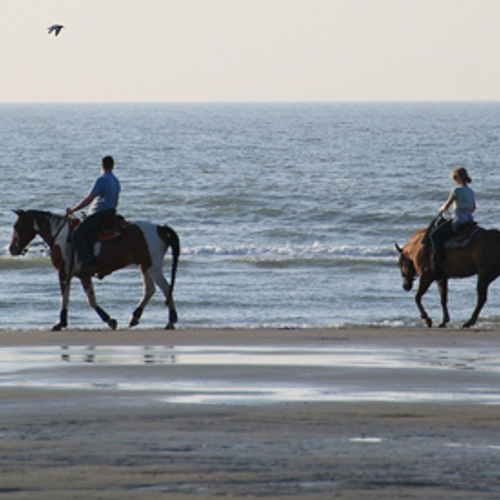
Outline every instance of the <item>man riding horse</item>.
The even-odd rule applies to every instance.
[[[75,247],[79,259],[82,265],[82,274],[93,275],[97,270],[97,266],[94,260],[93,252],[87,241],[87,236],[98,231],[102,226],[104,221],[114,216],[118,205],[120,190],[120,184],[113,172],[114,164],[114,160],[111,156],[107,156],[102,159],[101,167],[102,175],[98,177],[88,195],[73,207],[66,210],[66,215],[69,216],[79,210],[91,205],[88,216],[79,224],[72,234],[72,241]]]

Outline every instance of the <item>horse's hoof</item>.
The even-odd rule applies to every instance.
[[[445,328],[447,327],[447,323],[443,322],[439,324],[439,328]]]
[[[138,325],[142,316],[143,310],[143,308],[139,307],[137,307],[130,318],[129,327],[133,327]]]
[[[427,327],[430,328],[432,327],[432,323],[433,324],[431,319],[429,318],[424,318],[424,322]]]
[[[465,323],[462,326],[462,328],[466,328],[467,329],[469,328],[474,324],[469,321]]]
[[[173,308],[170,313],[169,318],[169,323],[175,324],[178,320],[178,317],[177,312],[175,308]]]
[[[113,330],[116,330],[117,326],[117,321],[114,319],[110,319],[108,322],[109,327]]]
[[[52,327],[52,331],[57,332],[61,331],[63,327],[64,326],[60,323],[57,324]]]
[[[174,330],[175,328],[175,324],[173,322],[169,322],[165,327],[166,330]]]

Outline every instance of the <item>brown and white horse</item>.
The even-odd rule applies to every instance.
[[[101,278],[119,269],[135,263],[140,269],[143,281],[143,295],[131,317],[129,327],[137,325],[145,308],[155,291],[155,283],[159,286],[165,297],[169,313],[166,329],[173,329],[178,317],[174,304],[173,293],[180,250],[180,243],[177,233],[167,225],[161,226],[142,221],[130,223],[119,237],[97,244],[95,250],[98,277]],[[60,321],[52,327],[55,332],[67,327],[71,277],[77,276],[80,280],[89,304],[112,329],[117,328],[117,322],[108,315],[97,303],[91,277],[80,272],[81,265],[76,257],[70,236],[72,230],[71,220],[64,216],[36,210],[18,210],[9,250],[12,255],[17,256],[23,254],[29,243],[38,235],[49,245],[52,263],[58,273],[61,293],[61,302]],[[164,256],[170,246],[172,253],[171,284],[166,280],[162,272]]]

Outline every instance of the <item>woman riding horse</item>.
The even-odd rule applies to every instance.
[[[444,237],[467,223],[473,222],[473,213],[476,207],[474,193],[468,185],[471,181],[466,169],[462,167],[454,170],[452,176],[457,185],[441,208],[440,214],[454,204],[455,214],[453,219],[444,223],[431,233],[432,249],[435,253],[433,258],[430,246],[426,244],[429,229],[419,229],[402,248],[396,245],[399,255],[398,265],[403,279],[403,287],[405,291],[410,291],[416,278],[418,277],[418,287],[415,296],[415,302],[426,325],[432,327],[432,322],[422,303],[422,298],[433,282],[437,280],[443,315],[440,326],[444,327],[450,320],[447,304],[448,290],[448,278],[464,278],[477,275],[477,292],[476,305],[470,317],[462,326],[470,327],[476,323],[480,313],[487,300],[489,285],[500,276],[500,231],[493,229],[488,230],[477,227],[467,245],[446,249],[446,264],[443,270],[444,254]]]
[[[472,181],[464,167],[460,167],[452,171],[451,176],[457,185],[450,194],[447,200],[438,211],[441,216],[453,203],[454,207],[454,217],[440,225],[431,233],[430,237],[433,249],[435,269],[437,279],[444,279],[444,271],[443,267],[444,257],[444,242],[446,237],[457,231],[463,225],[474,221],[473,216],[476,207],[474,191],[468,186]]]

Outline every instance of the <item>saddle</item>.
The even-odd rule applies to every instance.
[[[472,241],[477,232],[482,228],[474,222],[469,222],[464,224],[448,238],[444,241],[444,247],[448,249],[455,248],[464,248],[468,246]]]
[[[119,215],[115,215],[107,219],[106,219],[100,229],[97,233],[92,233],[87,237],[90,244],[101,242],[109,241],[122,235],[127,227],[130,225],[130,221],[125,220],[123,216]],[[81,221],[81,219],[73,218],[71,224],[71,232],[75,229]]]
[[[445,239],[444,244],[444,249],[454,249],[467,247],[472,241],[474,237],[482,228],[475,222],[468,222],[464,224],[456,231]],[[447,221],[441,216],[439,216],[431,222],[426,231],[422,240],[422,245],[431,245],[430,239],[430,235],[435,228]]]

